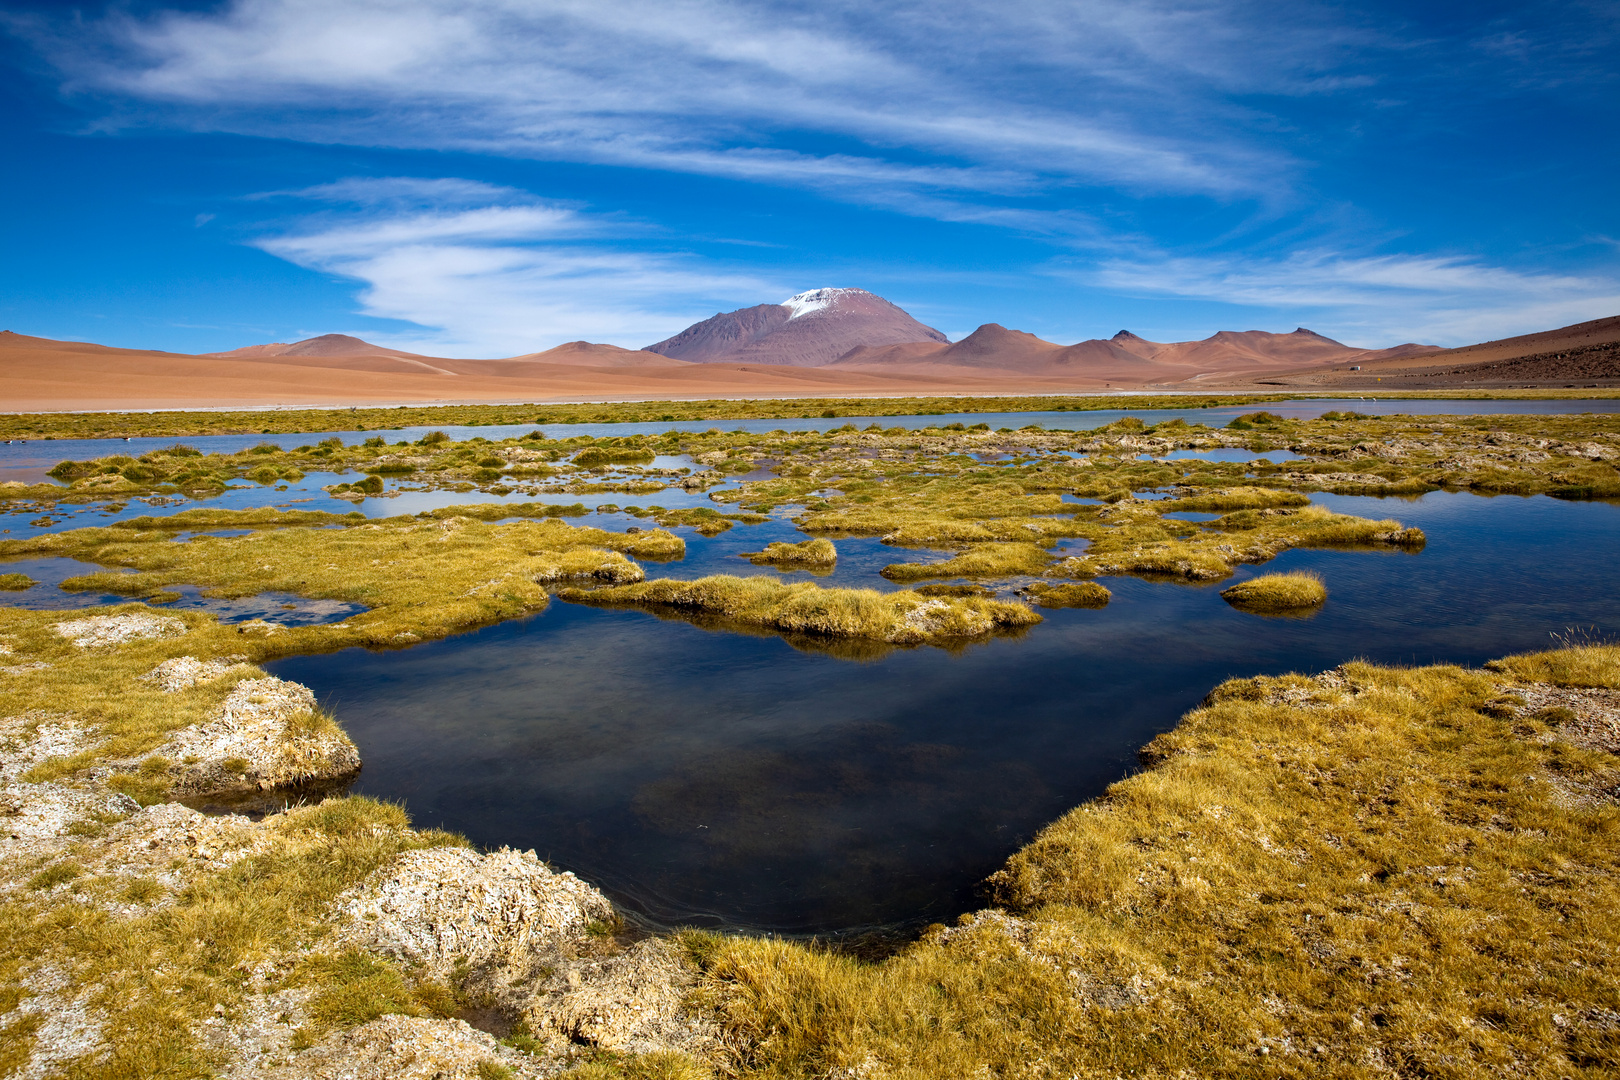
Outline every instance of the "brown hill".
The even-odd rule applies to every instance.
[[[1446,350],[1420,348],[1414,352],[1403,346],[1378,354],[1368,353],[1349,364],[1334,365],[1332,369],[1279,373],[1276,384],[1354,389],[1411,389],[1611,386],[1620,384],[1620,315],[1545,331]]]
[[[1109,378],[1117,371],[1143,370],[1143,361],[1105,341],[1089,341],[1065,347],[1030,334],[992,323],[983,325],[961,341],[953,344],[911,343],[880,348],[859,347],[837,360],[833,366],[864,370],[924,370],[971,369],[1047,375],[1080,374]]]
[[[563,344],[548,350],[514,357],[500,363],[533,362],[598,367],[635,367],[666,366],[688,362],[649,353],[644,350],[634,350],[612,345],[587,342],[582,340]]]
[[[695,399],[722,397],[896,397],[917,394],[1052,393],[1101,387],[1100,383],[1073,376],[1045,377],[1002,371],[872,372],[777,365],[699,364],[680,362],[637,351],[647,361],[615,366],[613,346],[562,347],[576,362],[549,362],[544,353],[507,360],[463,360],[382,355],[224,357],[170,353],[53,340],[0,331],[0,400],[9,411],[120,410],[179,408],[340,407],[350,405]]]
[[[224,352],[204,354],[224,358],[254,359],[265,357],[302,356],[307,357],[329,357],[366,355],[411,356],[417,355],[376,345],[353,336],[338,334],[326,334],[292,343],[273,343],[248,346]]]
[[[1436,352],[1425,359],[1425,363],[1459,365],[1506,360],[1551,353],[1594,345],[1620,343],[1620,316],[1612,316],[1550,330]]]
[[[862,289],[828,289],[801,293],[780,304],[764,304],[714,316],[693,325],[670,338],[646,347],[645,351],[680,360],[702,363],[778,364],[811,367],[827,366],[857,347],[877,347],[920,341],[947,342],[945,335],[918,322],[897,305]]]
[[[1349,346],[1304,328],[1298,328],[1288,335],[1261,331],[1221,331],[1203,340],[1173,343],[1152,342],[1123,330],[1111,340],[1122,349],[1155,362],[1218,372],[1288,369],[1381,358],[1394,355],[1407,356],[1440,351],[1436,346],[1406,344],[1387,350],[1367,350]]]
[[[1070,374],[1115,382],[1166,385],[1197,378],[1251,375],[1338,363],[1369,356],[1410,355],[1436,349],[1431,346],[1408,345],[1375,353],[1345,345],[1303,328],[1286,335],[1260,331],[1223,331],[1197,342],[1156,343],[1124,330],[1107,340],[1090,339],[1067,347],[992,323],[986,324],[962,341],[948,346],[909,344],[880,349],[854,349],[836,362],[837,366],[866,370],[936,370],[965,367],[1035,374]]]

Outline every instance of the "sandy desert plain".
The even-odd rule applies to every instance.
[[[1619,318],[1467,349],[1300,362],[1295,335],[1175,345],[1114,338],[1107,362],[998,328],[823,364],[692,362],[586,344],[508,361],[453,361],[328,340],[195,358],[0,334],[0,590],[0,1077],[810,1077],[1595,1076],[1620,1070],[1620,610]]]

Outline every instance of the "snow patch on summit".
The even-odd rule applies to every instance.
[[[789,298],[780,305],[791,309],[789,320],[829,307],[841,294],[860,292],[860,289],[838,288],[822,288],[801,293]]]

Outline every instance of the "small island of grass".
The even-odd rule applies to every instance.
[[[1314,608],[1326,601],[1327,591],[1319,575],[1307,570],[1263,575],[1234,585],[1222,591],[1221,595],[1234,607],[1261,612],[1294,612]]]
[[[754,565],[771,565],[795,567],[831,568],[836,565],[837,553],[835,545],[825,538],[816,538],[797,543],[770,542],[763,551],[740,553],[740,557],[748,558]]]

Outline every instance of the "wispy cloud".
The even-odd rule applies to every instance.
[[[1333,25],[1332,9],[1304,4],[1268,13],[1222,4],[1034,1],[1018,5],[966,0],[951,4],[745,3],[740,0],[632,0],[608,5],[572,0],[236,0],[218,10],[114,16],[61,34],[40,23],[27,31],[84,92],[112,93],[172,109],[171,119],[203,127],[375,145],[452,148],[652,167],[805,186],[860,200],[872,192],[970,192],[1006,196],[1078,181],[1145,192],[1247,197],[1275,189],[1292,167],[1287,156],[1244,137],[1249,112],[1220,100],[1225,93],[1317,93],[1344,58],[1347,36],[1365,47],[1367,35]],[[849,150],[792,147],[793,134],[847,141]]]
[[[687,256],[582,244],[584,240],[621,236],[631,230],[620,218],[597,219],[582,209],[546,203],[518,191],[456,179],[359,178],[273,195],[334,206],[305,215],[292,229],[256,240],[255,246],[297,265],[358,281],[361,314],[414,324],[419,330],[369,336],[397,348],[470,357],[516,355],[579,339],[637,344],[655,341],[712,312],[717,297],[772,295],[783,290],[754,276],[714,270]]]
[[[1111,259],[1076,277],[1127,295],[1211,300],[1323,319],[1317,328],[1362,344],[1387,345],[1402,341],[1459,345],[1612,315],[1620,310],[1620,279],[1517,271],[1462,258],[1410,255],[1348,257],[1320,251],[1302,251],[1277,259],[1167,257],[1147,260]]]
[[[1332,320],[1345,332],[1449,341],[1608,312],[1616,289],[1600,274],[1557,274],[1434,255],[1366,256],[1366,233],[1418,235],[1414,221],[1436,198],[1409,179],[1395,198],[1360,199],[1412,163],[1433,165],[1430,132],[1472,147],[1467,183],[1489,171],[1490,125],[1535,93],[1594,104],[1592,115],[1611,116],[1620,20],[1614,5],[1561,0],[1504,15],[1375,9],[1316,0],[892,0],[226,0],[184,9],[121,8],[89,21],[0,15],[0,26],[31,41],[61,74],[66,94],[100,113],[102,130],[151,126],[281,137],[324,145],[467,151],[490,156],[612,165],[812,191],[842,203],[1022,234],[1103,261],[1084,281],[1115,292],[1208,299]],[[664,332],[658,312],[686,310],[684,297],[776,295],[686,257],[630,248],[635,223],[470,180],[398,178],[274,193],[330,206],[260,245],[295,263],[365,281],[367,310],[439,328],[445,342],[497,341],[523,348],[520,322],[496,319],[493,297],[532,306],[580,281],[622,282],[610,311],[588,287],[546,311],[545,324],[624,339]],[[1495,249],[1532,260],[1558,241],[1527,214],[1520,235]],[[477,331],[436,288],[511,332]],[[1424,230],[1469,250],[1471,223]],[[1362,229],[1354,244],[1335,248],[1333,229],[1352,216]],[[1458,180],[1478,205],[1519,197],[1504,185],[1487,194]],[[713,212],[732,189],[715,183],[694,199]]]

